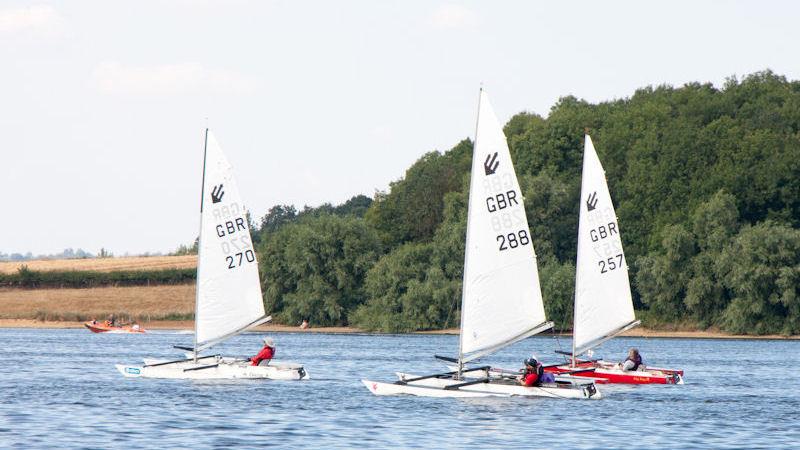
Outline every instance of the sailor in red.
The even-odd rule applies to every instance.
[[[264,339],[264,346],[261,350],[255,357],[251,358],[251,365],[255,366],[262,365],[268,365],[270,361],[275,355],[275,347],[274,340],[268,337]]]
[[[535,358],[530,358],[525,361],[525,370],[523,374],[520,379],[520,384],[528,387],[539,386],[541,383],[541,378],[543,370],[542,366],[538,362]]]

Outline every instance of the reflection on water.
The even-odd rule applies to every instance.
[[[456,336],[421,335],[401,336],[290,334],[275,333],[279,359],[303,362],[313,378],[305,382],[257,381],[199,381],[123,379],[113,364],[139,362],[144,357],[168,358],[179,354],[170,346],[191,343],[192,336],[164,332],[145,335],[99,335],[80,330],[40,330],[0,329],[0,447],[75,447],[118,448],[136,445],[147,447],[249,447],[262,445],[317,448],[371,447],[444,448],[484,447],[545,448],[792,448],[800,441],[797,414],[800,409],[797,354],[800,342],[780,341],[646,339],[619,338],[605,344],[598,354],[621,359],[630,345],[639,347],[647,363],[686,369],[686,386],[603,386],[604,399],[597,401],[505,398],[501,399],[437,399],[406,397],[374,397],[360,384],[360,378],[391,380],[396,370],[425,374],[445,368],[432,354],[452,354],[457,347]],[[556,362],[555,347],[569,348],[569,340],[538,337],[522,341],[492,357],[489,362],[513,369],[532,352]],[[248,333],[223,344],[217,350],[228,355],[251,356],[261,347],[258,336]]]

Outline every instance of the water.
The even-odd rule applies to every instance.
[[[474,446],[482,448],[797,448],[800,442],[797,341],[706,340],[618,338],[604,345],[601,353],[607,357],[622,357],[629,346],[637,346],[649,364],[684,368],[686,381],[684,386],[601,386],[606,398],[596,401],[509,398],[505,399],[438,399],[407,397],[375,397],[358,381],[362,378],[390,381],[397,370],[425,374],[445,368],[431,354],[454,354],[458,337],[425,335],[344,335],[277,333],[278,359],[303,362],[313,379],[309,381],[206,381],[125,379],[114,369],[114,363],[136,363],[143,357],[174,357],[173,344],[191,344],[192,335],[163,332],[144,335],[96,335],[83,330],[1,329],[0,336],[0,447],[124,448],[132,446],[170,448],[245,448],[269,445],[281,448],[464,448]],[[487,361],[515,369],[533,350],[544,360],[557,361],[552,351],[560,342],[551,337],[537,337],[520,342]],[[226,355],[253,355],[260,347],[259,335],[245,333],[216,348]],[[568,350],[570,340],[561,338],[560,345]]]

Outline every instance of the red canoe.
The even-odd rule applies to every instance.
[[[90,321],[84,324],[86,328],[95,333],[145,333],[145,330],[137,325],[114,326],[99,322]]]
[[[649,367],[643,370],[629,371],[623,371],[617,364],[601,361],[593,361],[577,360],[577,365],[573,367],[568,364],[557,366],[545,367],[544,371],[556,374],[568,372],[575,376],[592,378],[598,380],[604,380],[608,383],[637,384],[683,384],[683,370],[677,370]],[[584,372],[580,369],[586,369]]]

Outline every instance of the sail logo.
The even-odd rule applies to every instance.
[[[498,155],[498,151],[493,154],[488,154],[484,163],[485,176],[491,175],[495,173],[499,165],[499,161],[497,161]]]
[[[587,211],[591,212],[592,211],[596,209],[597,201],[598,203],[597,195],[596,191],[589,195],[589,196],[586,203],[587,207]]]
[[[222,201],[222,197],[224,196],[223,185],[224,184],[219,184],[221,185],[215,186],[212,190],[211,195],[212,203],[216,204]]]

